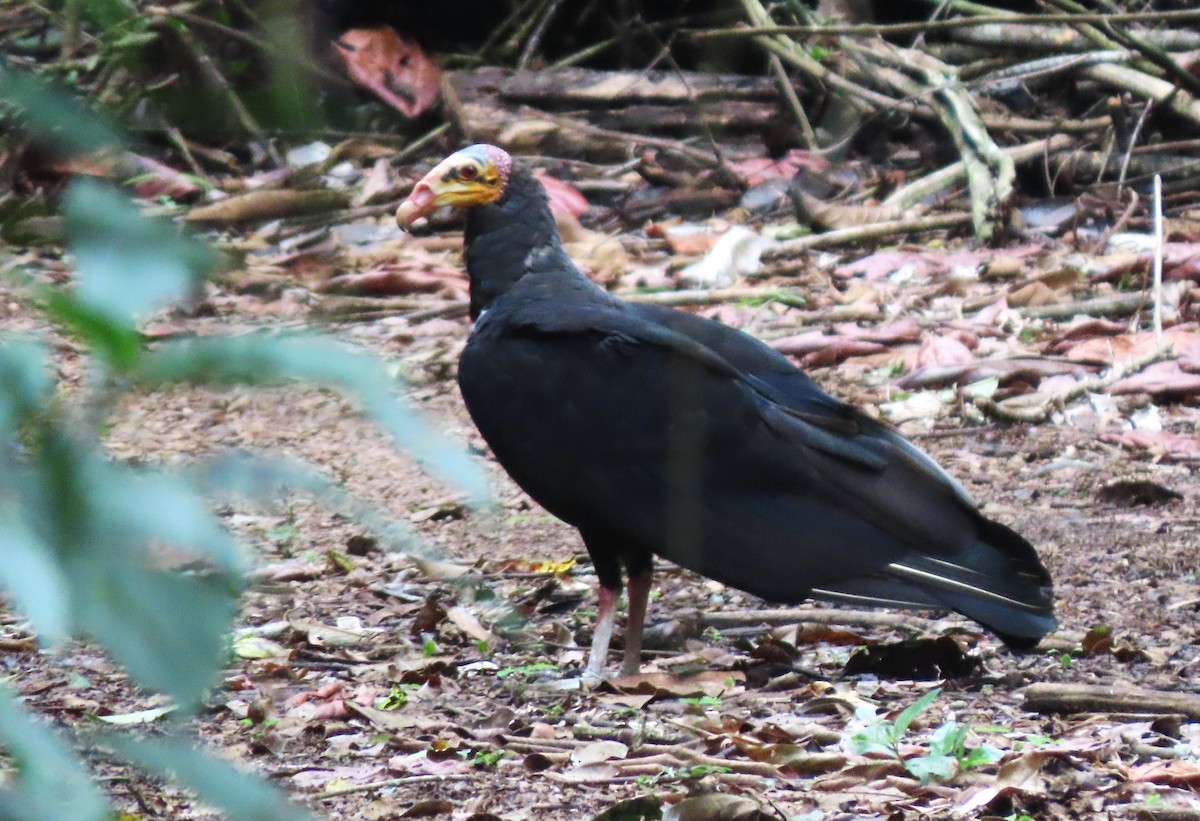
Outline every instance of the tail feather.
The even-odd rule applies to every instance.
[[[812,591],[815,597],[868,606],[907,607],[953,610],[982,624],[1012,647],[1030,647],[1058,625],[1054,616],[1051,582],[1048,574],[1027,542],[1008,528],[985,520],[981,529],[983,538],[952,557],[938,557],[912,551],[876,574],[828,583]]]

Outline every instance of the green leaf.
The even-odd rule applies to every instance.
[[[156,309],[185,297],[214,263],[214,253],[201,243],[184,236],[170,223],[145,217],[126,196],[110,186],[87,178],[73,181],[66,193],[64,215],[79,274],[76,296],[88,306],[119,321],[130,323]]]
[[[903,764],[909,773],[920,780],[922,784],[928,784],[933,777],[944,780],[953,777],[957,769],[957,760],[951,756],[930,755],[906,760]]]
[[[239,555],[230,537],[200,501],[175,477],[140,472],[108,462],[87,446],[57,431],[44,437],[37,461],[28,467],[26,480],[9,484],[9,493],[20,501],[28,523],[55,552],[69,589],[73,625],[103,642],[143,685],[170,693],[185,709],[195,704],[211,680],[221,660],[238,584],[233,572]],[[190,574],[151,570],[148,549],[153,544],[196,549],[221,568]]]
[[[965,747],[965,740],[969,730],[969,726],[961,726],[953,721],[948,721],[932,733],[929,746],[931,755],[949,755],[957,758],[961,755]]]
[[[0,494],[0,556],[4,557],[0,564],[0,585],[12,594],[16,607],[34,624],[41,639],[46,643],[54,643],[67,638],[71,622],[67,583],[53,557],[53,550],[42,542],[23,519],[21,511],[11,504],[12,500]],[[5,464],[0,460],[0,470]]]
[[[235,384],[264,385],[299,380],[335,387],[360,399],[364,411],[392,435],[398,444],[447,482],[466,491],[473,503],[479,503],[487,496],[485,477],[457,444],[435,432],[391,392],[392,381],[376,359],[331,339],[311,334],[283,335],[254,334],[237,337],[209,337],[174,340],[163,343],[144,357],[131,377],[143,385],[181,382],[227,385]]]
[[[851,736],[851,748],[853,752],[862,755],[878,753],[890,756],[897,756],[896,739],[893,728],[887,721],[877,720],[876,722],[868,725]]]
[[[961,768],[966,769],[989,765],[998,762],[1004,755],[1003,751],[993,746],[984,744],[972,749],[961,760]]]
[[[47,84],[27,73],[8,69],[0,63],[0,100],[21,110],[25,127],[47,139],[65,152],[79,154],[92,152],[108,146],[119,145],[122,141],[117,130],[106,117],[99,114],[86,112],[71,95]]]
[[[183,738],[167,738],[144,740],[121,736],[111,736],[107,740],[120,754],[148,768],[170,774],[182,784],[195,790],[205,802],[221,807],[232,821],[312,821],[309,814],[288,802],[282,794],[259,779],[239,770],[229,763],[216,759],[193,747],[193,742]]]
[[[243,555],[229,535],[199,496],[179,477],[160,472],[142,472],[94,459],[90,467],[89,483],[94,495],[92,502],[97,518],[95,527],[129,544],[165,543],[178,548],[195,548],[227,571],[236,572],[244,569]]]
[[[195,706],[211,682],[223,657],[225,639],[235,608],[228,581],[219,576],[202,578],[167,572],[147,570],[128,563],[116,564],[102,556],[99,561],[76,562],[71,568],[70,577],[77,604],[77,616],[80,626],[107,646],[136,679],[148,687],[171,694],[184,710]]]
[[[110,315],[92,308],[70,295],[60,290],[55,290],[48,293],[45,300],[45,306],[50,317],[84,340],[92,350],[103,356],[118,370],[125,370],[131,367],[141,351],[141,337],[134,328],[124,322],[114,320]]]
[[[84,0],[82,8],[87,18],[106,31],[136,19],[137,10],[129,0]]]
[[[894,734],[896,739],[902,738],[910,725],[916,717],[930,706],[940,693],[941,688],[935,688],[929,691],[898,715],[894,722]]]
[[[44,409],[50,399],[52,387],[43,349],[32,340],[18,339],[0,343],[0,447],[6,447],[8,439],[16,426],[33,414]]]
[[[16,766],[17,777],[7,783],[11,791],[0,791],[0,818],[15,821],[104,821],[108,814],[105,802],[88,778],[82,764],[56,736],[51,730],[34,722],[18,705],[7,688],[0,686],[0,745],[8,750]]]

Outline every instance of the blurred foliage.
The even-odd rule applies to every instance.
[[[393,396],[384,367],[369,356],[317,335],[255,335],[176,340],[147,348],[136,326],[154,311],[195,294],[214,254],[168,222],[147,218],[123,194],[91,179],[70,184],[61,202],[77,272],[71,288],[43,285],[33,276],[16,287],[40,303],[47,317],[86,345],[85,377],[78,391],[56,386],[46,344],[37,338],[0,334],[0,556],[0,583],[46,647],[80,635],[103,645],[142,686],[171,695],[183,715],[196,708],[218,669],[242,580],[244,557],[201,494],[215,484],[261,497],[291,483],[366,521],[402,545],[408,534],[352,501],[305,465],[242,455],[175,472],[140,468],[111,459],[103,449],[102,434],[122,392],[174,383],[275,385],[300,379],[332,386],[357,398],[364,411],[440,475],[480,500],[485,492],[482,477],[461,451],[431,430]],[[107,818],[108,809],[69,745],[24,713],[11,693],[0,686],[0,745],[7,750],[17,771],[0,793],[0,819],[79,821]],[[169,772],[235,819],[305,818],[266,785],[192,749],[191,741],[181,736],[149,742],[95,734],[86,740],[155,770]],[[25,75],[0,73],[0,94],[25,111],[25,124],[70,150],[86,150],[107,142],[113,130],[60,94],[43,88]],[[151,549],[166,544],[192,555],[202,569],[184,573],[155,568]]]

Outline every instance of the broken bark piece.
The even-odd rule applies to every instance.
[[[243,222],[257,221],[314,214],[344,209],[349,206],[349,194],[341,191],[321,190],[295,190],[269,189],[252,191],[193,208],[184,218],[186,222],[219,225],[231,225]]]
[[[637,103],[679,103],[706,99],[729,99],[774,101],[779,98],[775,81],[767,77],[672,70],[650,71],[609,71],[569,68],[556,71],[523,71],[499,81],[498,88],[501,98],[549,107],[556,103],[574,106],[591,105],[604,109]]]
[[[1064,684],[1052,683],[1036,683],[1025,689],[1023,709],[1043,713],[1104,713],[1111,712],[1149,714],[1183,714],[1193,721],[1200,721],[1200,695],[1178,692],[1171,692],[1131,687]]]

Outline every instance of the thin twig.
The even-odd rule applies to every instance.
[[[325,800],[336,797],[394,787],[425,783],[436,783],[453,780],[464,780],[474,777],[468,774],[451,774],[449,775],[424,775],[400,777],[366,784],[354,785],[328,790],[314,797],[320,800]]]
[[[777,288],[744,287],[720,289],[672,291],[618,294],[622,298],[629,302],[673,306],[685,306],[708,305],[735,302],[759,300],[777,302],[792,306],[802,306],[808,303],[801,293]]]
[[[819,148],[815,133],[805,111],[777,54],[771,53],[769,57],[770,65],[778,80],[780,91],[793,115],[800,130],[805,148],[811,151]]]
[[[768,35],[893,36],[998,24],[1029,25],[1041,25],[1058,23],[1102,24],[1135,22],[1152,23],[1192,22],[1200,19],[1200,10],[1173,10],[1154,12],[1104,14],[1085,13],[1029,14],[997,14],[985,16],[952,18],[943,20],[890,24],[859,24],[820,26],[802,25],[777,26],[773,25],[750,26],[684,31],[682,35],[695,40],[741,38]]]
[[[1164,231],[1162,207],[1162,184],[1160,175],[1155,174],[1154,179],[1154,185],[1153,192],[1155,245],[1153,260],[1153,326],[1157,348],[1161,349],[1163,345],[1162,306],[1162,282],[1164,239]]]
[[[960,227],[971,224],[972,216],[969,212],[949,212],[896,221],[891,221],[830,231],[786,241],[763,252],[763,259],[767,261],[784,259],[805,251],[833,246],[858,243],[863,241],[935,230]]]
[[[1044,422],[1054,411],[1063,407],[1067,403],[1090,393],[1098,393],[1131,374],[1138,372],[1154,363],[1170,357],[1172,346],[1160,344],[1148,353],[1125,363],[1115,363],[1104,375],[1079,380],[1066,391],[1049,396],[1029,394],[999,403],[988,397],[977,397],[974,404],[986,414],[1002,421],[1029,423]]]

